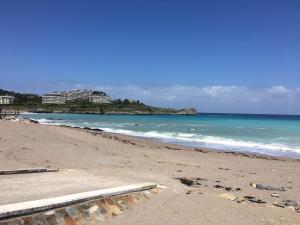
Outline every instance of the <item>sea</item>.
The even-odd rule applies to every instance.
[[[226,114],[204,113],[196,115],[104,115],[82,114],[42,113],[33,114],[22,114],[23,117],[35,120],[42,124],[59,125],[64,125],[74,127],[81,127],[98,128],[108,132],[148,138],[154,139],[162,142],[182,145],[187,146],[202,147],[226,151],[247,152],[258,153],[276,156],[300,157],[300,116],[292,115],[271,115],[237,114]]]

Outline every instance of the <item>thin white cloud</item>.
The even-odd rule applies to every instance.
[[[274,86],[266,90],[268,93],[281,94],[291,93],[290,92],[290,90],[284,86],[282,85],[277,85],[279,86]]]
[[[202,91],[204,95],[206,95],[210,97],[219,97],[230,96],[233,94],[238,94],[243,93],[248,91],[248,88],[244,87],[230,86],[210,86],[202,88],[201,87],[201,91]]]
[[[282,98],[284,96],[289,99],[295,98],[300,91],[300,88],[296,89],[290,89],[282,85],[275,86],[268,88],[262,89],[258,89],[241,86],[224,86],[220,85],[208,86],[200,87],[202,86],[181,85],[163,86],[147,86],[129,85],[127,86],[100,86],[95,88],[101,90],[102,90],[117,96],[121,98],[151,98],[163,100],[174,101],[187,99],[194,98],[207,98],[227,100],[236,101],[259,102],[260,101],[273,100],[278,97]]]
[[[282,85],[277,85],[279,86],[274,86],[266,90],[267,94],[273,98],[274,99],[285,99],[293,97],[294,94],[295,96],[296,90],[293,91]]]
[[[115,86],[108,85],[96,87],[86,86],[86,87],[104,91],[114,98],[126,98],[139,100],[147,104],[166,107],[175,107],[179,108],[188,107],[197,107],[199,110],[221,112],[241,112],[264,113],[289,113],[300,114],[300,108],[299,104],[300,100],[300,88],[289,88],[283,85],[279,85],[263,88],[254,88],[242,86],[233,86],[216,85],[208,86],[186,85],[177,85],[163,86],[151,85],[147,86],[137,85],[131,85]],[[77,85],[77,87],[85,87],[83,85]]]

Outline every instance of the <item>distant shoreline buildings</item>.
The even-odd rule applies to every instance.
[[[9,95],[3,95],[5,96],[0,96],[0,105],[5,105],[13,103],[14,99],[14,97]]]
[[[49,93],[42,95],[42,104],[64,104],[68,101],[84,100],[88,100],[89,102],[96,103],[111,103],[111,98],[105,93],[100,91],[96,91],[85,89],[81,90],[75,90],[69,91],[55,92]]]

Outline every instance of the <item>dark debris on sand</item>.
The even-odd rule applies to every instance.
[[[207,179],[203,178],[196,177],[192,178],[182,177],[176,177],[178,178],[174,178],[180,181],[181,183],[186,185],[187,186],[198,186],[203,185],[199,182],[202,181],[207,181]]]

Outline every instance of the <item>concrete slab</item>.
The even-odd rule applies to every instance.
[[[129,182],[128,179],[124,182],[117,177],[106,177],[96,176],[80,170],[62,170],[55,173],[41,173],[19,174],[4,176],[0,176],[0,205],[15,203],[54,197],[84,192],[113,187],[132,184],[137,182]]]
[[[51,210],[67,206],[92,200],[111,197],[121,195],[129,194],[135,192],[139,192],[152,189],[157,187],[157,185],[152,183],[143,183],[139,184],[117,187],[111,188],[93,191],[80,193],[58,197],[25,202],[18,203],[14,204],[9,204],[0,206],[0,220],[4,218],[13,217],[17,217],[23,215],[33,214],[38,212]]]
[[[34,173],[51,172],[58,172],[59,170],[60,169],[56,169],[40,168],[29,168],[25,169],[21,169],[7,170],[0,170],[0,175],[6,175],[21,174]]]

